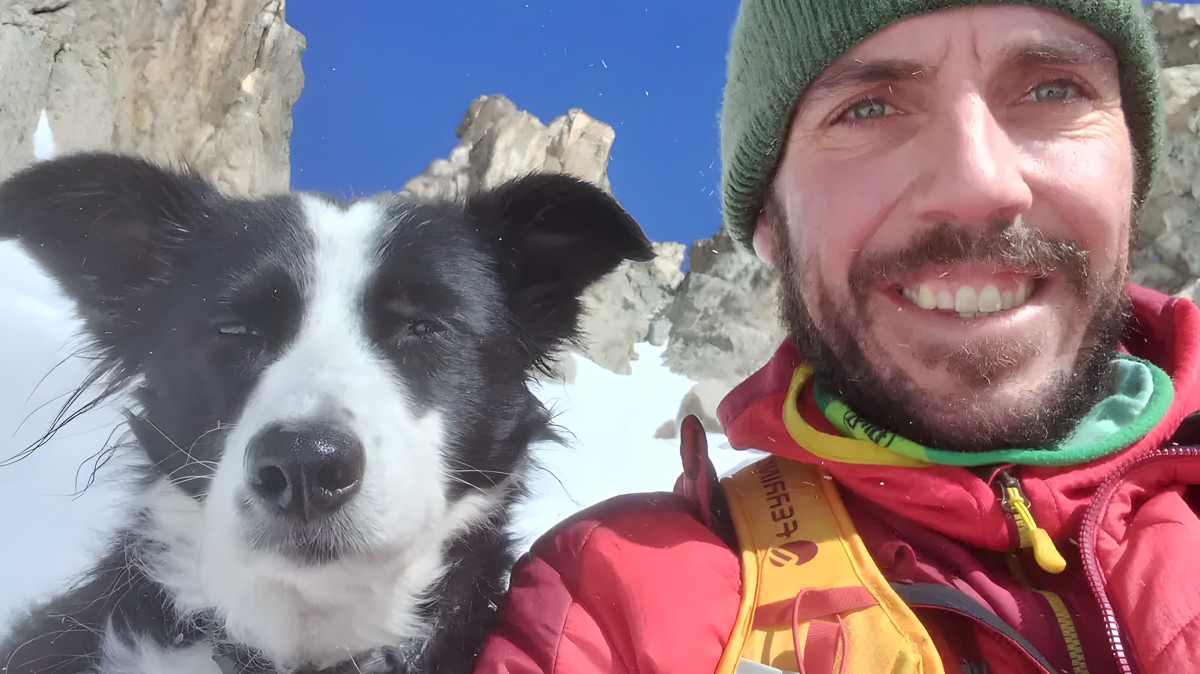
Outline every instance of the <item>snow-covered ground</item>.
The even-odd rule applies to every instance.
[[[0,517],[0,631],[11,609],[60,587],[87,564],[103,543],[103,535],[119,523],[124,486],[112,476],[112,463],[99,473],[97,480],[87,487],[94,457],[120,423],[120,409],[114,405],[80,415],[37,452],[12,463],[6,462],[44,434],[67,396],[85,376],[87,361],[72,355],[81,344],[71,306],[54,285],[12,242],[0,243],[0,370]],[[560,415],[557,421],[574,435],[569,445],[541,448],[538,455],[546,469],[536,474],[535,499],[521,511],[517,524],[527,543],[563,517],[611,496],[636,491],[670,490],[681,469],[677,441],[653,439],[654,432],[663,422],[674,417],[680,400],[693,383],[661,366],[661,349],[640,343],[632,375],[619,376],[581,358],[575,383],[543,385],[538,395]],[[722,472],[754,457],[729,449],[722,435],[708,436],[714,461]]]

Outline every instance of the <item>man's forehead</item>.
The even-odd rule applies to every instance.
[[[1002,57],[1013,45],[1024,43],[1054,43],[1056,39],[1062,43],[1072,42],[1089,45],[1094,49],[1111,52],[1111,47],[1087,25],[1058,11],[1037,7],[985,4],[932,11],[902,19],[877,31],[849,49],[842,58],[863,59],[892,58],[901,52],[905,58],[917,58],[931,63],[946,58],[952,41],[969,41],[981,59]]]
[[[810,100],[841,87],[870,82],[935,76],[954,48],[967,45],[970,54],[984,66],[1005,67],[1036,63],[1080,64],[1106,62],[1115,63],[1116,57],[1111,46],[1084,24],[1052,10],[1028,7],[982,5],[934,11],[899,21],[867,37],[833,62],[809,86],[804,98]]]

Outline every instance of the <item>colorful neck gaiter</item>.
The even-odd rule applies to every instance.
[[[830,436],[815,429],[802,418],[797,405],[801,391],[813,373],[806,362],[797,367],[785,404],[784,421],[794,439],[809,452],[826,459],[843,462],[906,466],[946,465],[971,466],[1006,464],[1061,466],[1082,463],[1102,457],[1129,446],[1141,438],[1160,421],[1173,399],[1174,390],[1169,375],[1150,362],[1123,354],[1117,354],[1110,395],[1098,403],[1080,422],[1070,436],[1055,447],[1001,449],[984,452],[965,452],[927,447],[870,423],[832,395],[816,380],[812,381],[813,398],[818,408],[843,437]]]

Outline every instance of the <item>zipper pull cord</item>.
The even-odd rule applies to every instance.
[[[1003,492],[1002,507],[1013,515],[1021,540],[1021,547],[1032,547],[1035,560],[1041,569],[1057,575],[1066,569],[1066,560],[1057,549],[1048,533],[1037,525],[1029,507],[1029,501],[1021,488],[1019,481],[1005,471],[1001,471],[1002,487]]]

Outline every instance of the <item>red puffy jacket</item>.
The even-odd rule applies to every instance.
[[[1066,571],[1050,576],[1031,563],[1028,549],[1012,556],[1016,531],[988,479],[965,468],[946,466],[911,468],[822,461],[792,441],[781,420],[782,401],[800,354],[789,345],[724,399],[718,413],[734,448],[758,448],[789,459],[823,463],[839,485],[851,517],[880,569],[896,586],[920,589],[906,597],[937,644],[947,672],[1081,672],[1172,672],[1200,671],[1200,446],[1200,415],[1188,418],[1200,408],[1200,312],[1194,303],[1129,285],[1135,315],[1121,350],[1159,365],[1174,381],[1174,399],[1161,421],[1137,443],[1105,458],[1069,467],[1019,467],[1019,479],[1032,504],[1032,514],[1068,561]],[[698,502],[678,486],[674,492],[623,495],[584,510],[547,532],[516,565],[500,624],[485,645],[475,671],[489,673],[584,673],[693,674],[713,672],[729,636],[739,606],[740,570],[736,553],[702,515]],[[802,416],[818,430],[835,434],[808,396],[801,404]],[[1074,645],[1063,633],[1072,630],[1079,636]]]

